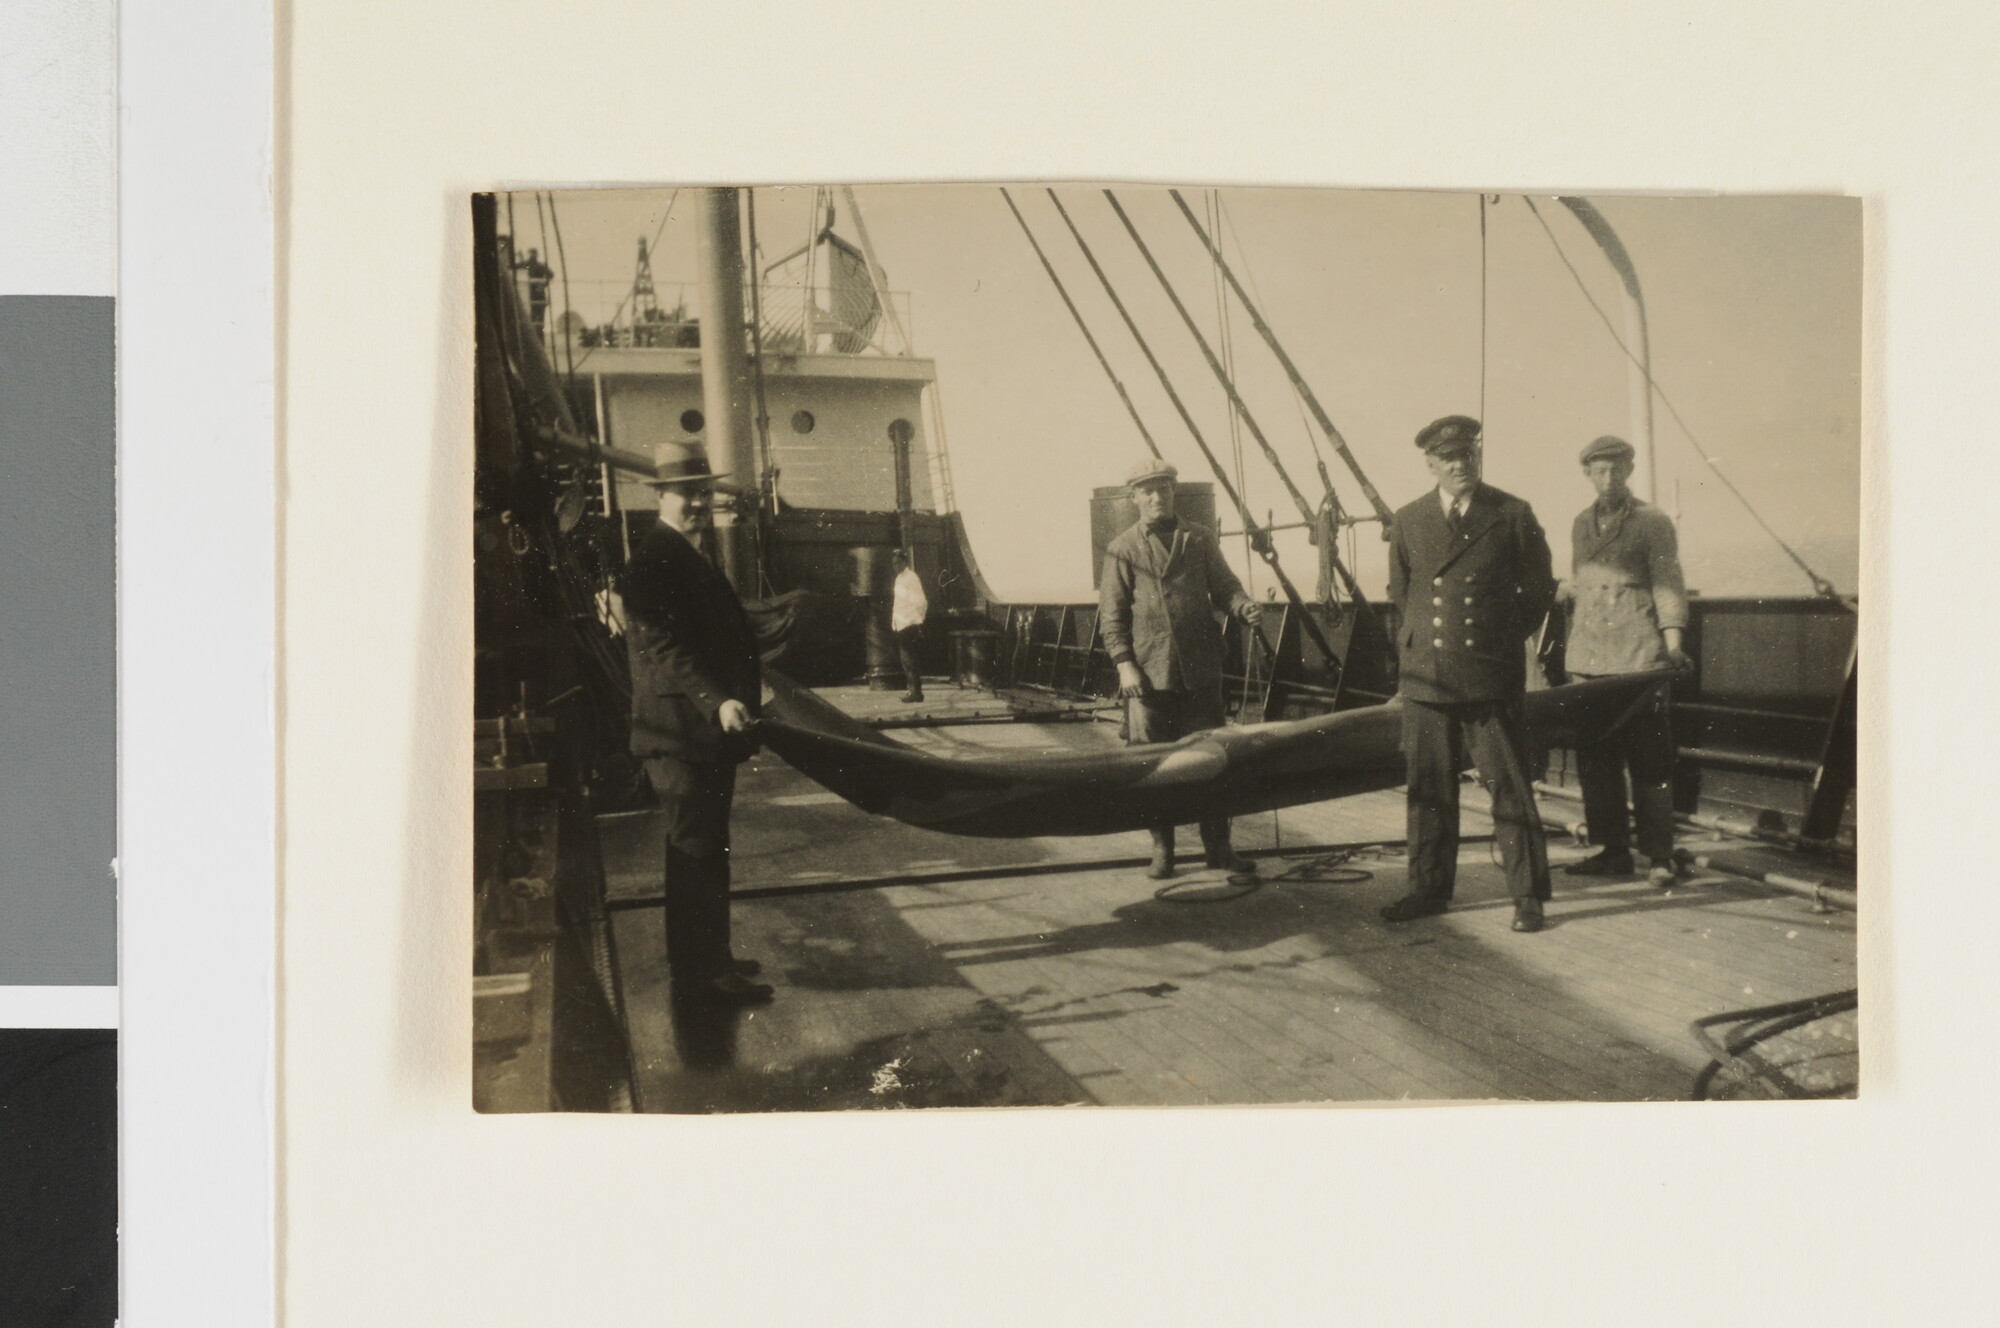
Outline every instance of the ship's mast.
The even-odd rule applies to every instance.
[[[744,273],[738,192],[735,188],[706,188],[699,191],[700,341],[704,428],[712,464],[726,473],[732,486],[755,490],[758,478],[751,413],[752,389],[745,343]],[[751,528],[739,520],[731,505],[718,505],[717,530],[725,571],[740,594],[753,595],[759,591]]]
[[[638,240],[637,259],[632,294],[632,319],[635,329],[657,320],[659,313],[656,292],[651,269],[649,248],[646,240],[642,235]]]

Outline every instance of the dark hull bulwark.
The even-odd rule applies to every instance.
[[[911,825],[952,834],[998,838],[1108,834],[1223,815],[1236,816],[1392,788],[1404,782],[1400,702],[1292,721],[1216,729],[1173,743],[1086,754],[1068,753],[950,760],[898,745],[788,681],[776,678],[772,717],[761,724],[765,745],[807,776],[861,808]],[[1566,748],[1603,739],[1667,676],[1641,674],[1574,684],[1529,694],[1526,717],[1531,740],[1541,746]]]

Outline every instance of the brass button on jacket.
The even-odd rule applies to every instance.
[[[1482,483],[1470,495],[1459,531],[1450,531],[1435,489],[1426,492],[1397,513],[1391,529],[1390,592],[1401,618],[1399,693],[1409,701],[1432,704],[1506,700],[1520,695],[1525,683],[1526,658],[1521,646],[1538,627],[1553,600],[1554,582],[1546,538],[1527,503]],[[1444,636],[1446,584],[1457,616],[1448,625],[1460,628],[1458,636]],[[1424,600],[1431,600],[1432,633],[1422,636]]]

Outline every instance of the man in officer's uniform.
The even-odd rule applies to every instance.
[[[1690,670],[1693,665],[1681,647],[1689,612],[1673,523],[1663,511],[1632,496],[1628,486],[1636,452],[1625,440],[1605,435],[1583,449],[1579,460],[1598,496],[1573,525],[1573,574],[1563,596],[1573,601],[1566,648],[1566,672],[1578,679],[1667,668]],[[1623,877],[1635,870],[1625,782],[1629,768],[1639,850],[1651,860],[1649,879],[1656,887],[1672,886],[1678,875],[1672,840],[1674,751],[1668,723],[1668,690],[1663,687],[1607,742],[1578,751],[1578,773],[1591,840],[1601,851],[1564,869],[1569,875]]]
[[[1527,640],[1538,630],[1553,602],[1555,587],[1547,541],[1528,503],[1480,482],[1481,424],[1467,416],[1446,416],[1416,435],[1438,487],[1396,512],[1391,531],[1389,598],[1399,611],[1400,679],[1407,788],[1410,893],[1381,910],[1385,921],[1403,922],[1444,912],[1453,894],[1458,853],[1459,775],[1468,754],[1491,792],[1493,816],[1515,912],[1514,931],[1539,931],[1550,890],[1546,849],[1525,763],[1523,714]]]
[[[1225,721],[1222,686],[1224,644],[1216,613],[1255,624],[1261,613],[1224,560],[1215,532],[1177,516],[1177,469],[1163,460],[1146,459],[1129,473],[1126,487],[1140,519],[1109,543],[1101,575],[1099,633],[1119,676],[1120,696],[1127,701],[1127,738],[1133,744],[1175,741],[1192,733],[1220,727]],[[1227,817],[1200,821],[1206,864],[1240,876],[1255,875],[1255,865],[1234,851]],[[1154,851],[1148,874],[1156,880],[1174,875],[1174,827],[1168,824],[1153,829]]]

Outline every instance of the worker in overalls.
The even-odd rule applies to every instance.
[[[1572,531],[1573,575],[1561,593],[1571,605],[1565,668],[1576,680],[1672,667],[1687,673],[1694,666],[1682,648],[1688,610],[1674,524],[1662,510],[1635,497],[1627,486],[1635,461],[1635,449],[1623,439],[1605,435],[1583,449],[1579,460],[1598,497],[1576,519]],[[1662,687],[1606,742],[1577,751],[1578,773],[1590,839],[1600,852],[1563,868],[1570,875],[1614,878],[1634,874],[1633,819],[1639,852],[1649,858],[1649,882],[1660,888],[1670,887],[1680,874],[1673,848],[1673,782],[1675,754],[1668,721],[1669,689]],[[1628,807],[1626,786],[1628,771],[1632,792]]]

